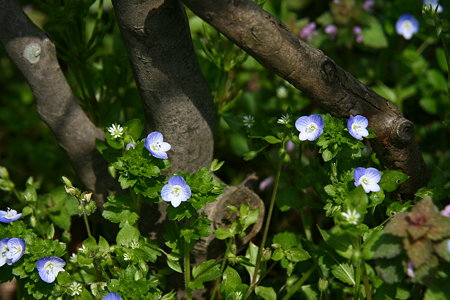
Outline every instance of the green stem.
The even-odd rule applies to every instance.
[[[186,299],[188,300],[192,300],[192,294],[189,285],[191,279],[190,260],[190,249],[188,242],[185,241],[184,246],[184,273],[185,285]]]
[[[362,267],[361,267],[364,262],[361,258],[360,261],[357,262],[356,273],[355,283],[353,299],[356,300],[360,299],[359,298],[359,291],[360,287],[361,275]],[[356,239],[356,251],[361,251],[360,237],[358,236]]]
[[[363,279],[364,285],[365,290],[366,300],[372,300],[372,296],[371,289],[368,278],[366,267],[364,262],[362,262]]]
[[[228,256],[229,249],[231,244],[232,244],[232,240],[230,239],[226,241],[226,249],[224,257],[222,261],[220,272],[222,275],[224,271],[227,264]],[[212,293],[211,300],[214,300],[217,292],[218,287],[220,280],[220,278],[217,278],[215,282],[214,288]]]
[[[305,273],[304,273],[302,277],[296,282],[282,299],[283,300],[287,300],[291,298],[301,287],[303,284],[309,277],[312,273],[316,267],[316,264],[315,264]]]
[[[252,278],[251,284],[247,292],[245,299],[247,299],[253,291],[257,283],[257,279],[261,262],[262,255],[265,245],[267,237],[274,206],[275,201],[277,193],[279,181],[281,173],[282,165],[282,159],[280,158],[278,165],[272,194],[268,212],[267,217],[265,224],[262,240],[260,246],[258,250],[258,254],[256,260],[254,272]],[[284,141],[282,146],[284,149]]]
[[[83,214],[83,217],[87,231],[89,237],[93,236],[91,234],[90,228],[86,214]]]
[[[444,39],[441,34],[441,38],[440,38],[444,48],[444,51],[447,64],[447,69],[448,67],[447,74],[447,82],[448,96],[450,99],[450,61],[449,50],[446,43]]]

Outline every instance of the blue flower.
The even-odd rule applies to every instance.
[[[168,183],[162,188],[161,192],[161,196],[164,201],[169,202],[175,207],[177,207],[183,202],[188,200],[191,196],[191,190],[182,177],[178,175],[175,175],[169,179]]]
[[[381,174],[377,169],[373,168],[365,168],[359,167],[354,170],[354,181],[355,186],[363,185],[362,186],[363,188],[366,193],[372,192],[376,192],[380,191],[380,187],[378,183],[381,179]]]
[[[366,117],[359,115],[355,115],[357,116],[352,116],[348,119],[347,126],[349,133],[356,139],[361,139],[364,137],[368,136],[369,134],[368,130],[366,129],[368,125],[368,120]]]
[[[0,267],[6,263],[7,265],[11,265],[18,261],[23,255],[26,248],[25,241],[19,238],[5,238],[0,241]]]
[[[113,292],[112,292],[110,293],[109,293],[102,298],[102,300],[122,300],[121,296],[120,296],[117,294]]]
[[[315,114],[308,116],[303,116],[296,120],[295,127],[300,131],[299,138],[302,141],[306,140],[313,141],[317,139],[323,132],[324,122],[321,116],[317,114]]]
[[[443,10],[442,6],[440,5],[438,0],[423,0],[423,7],[427,9],[430,8],[434,12],[441,13]]]
[[[51,257],[46,257],[39,259],[36,263],[36,267],[39,273],[40,278],[44,281],[48,283],[50,283],[54,282],[59,272],[63,272],[64,271],[63,267],[67,264],[62,259],[58,257],[53,256]]]
[[[127,151],[132,148],[135,149],[135,147],[134,143],[128,143],[126,146],[125,150]]]
[[[166,153],[168,151],[171,149],[171,145],[163,141],[163,137],[162,133],[161,133],[157,131],[150,133],[147,137],[145,141],[145,146],[147,150],[149,150],[152,155],[153,156],[157,158],[163,159],[167,159],[168,157]]]
[[[22,212],[18,214],[16,210],[13,210],[9,208],[8,207],[7,211],[0,210],[0,222],[3,223],[9,223],[18,219],[22,216]]]
[[[398,20],[396,23],[396,31],[398,34],[403,36],[407,40],[411,39],[414,34],[418,32],[419,28],[419,23],[412,15],[408,14],[403,14]]]

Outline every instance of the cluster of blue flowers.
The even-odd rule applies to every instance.
[[[26,249],[26,245],[24,240],[20,238],[5,238],[0,241],[0,267],[6,264],[11,265],[18,261],[23,256]],[[64,271],[63,266],[64,268],[65,263],[60,257],[44,257],[37,261],[36,265],[40,278],[47,283],[52,283],[60,271]],[[7,211],[0,210],[0,223],[9,223],[19,219],[23,215],[17,211],[8,208]]]
[[[313,141],[317,139],[323,132],[324,126],[323,118],[319,114],[314,114],[309,116],[303,116],[297,119],[295,123],[295,126],[300,133],[298,138],[302,141],[308,140]],[[365,168],[359,167],[354,170],[354,183],[356,187],[361,185],[366,193],[377,192],[381,189],[378,184],[381,179],[381,172],[374,168]],[[347,128],[349,133],[356,139],[360,140],[369,135],[367,128],[368,124],[368,120],[366,117],[359,115],[349,117],[347,124]]]

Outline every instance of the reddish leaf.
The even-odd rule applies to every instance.
[[[433,253],[433,249],[431,241],[424,239],[420,239],[422,240],[415,241],[410,244],[406,243],[405,247],[409,258],[412,262],[417,269],[419,267],[430,259]]]

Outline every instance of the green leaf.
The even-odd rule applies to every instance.
[[[229,265],[225,270],[222,276],[222,281],[220,290],[222,295],[228,300],[243,299],[246,292],[249,286],[242,284],[242,281],[238,272],[231,267]],[[241,295],[241,299],[236,297],[238,293]]]
[[[363,251],[363,255],[371,256],[375,259],[384,258],[388,259],[393,258],[401,254],[402,250],[402,239],[396,236],[389,234],[384,233],[376,233],[374,237],[375,241],[370,241],[365,247]]]
[[[277,248],[279,249],[275,249],[271,257],[273,259],[271,260],[277,261],[282,260],[280,259],[284,258],[284,250],[281,248]]]
[[[214,234],[218,240],[224,240],[233,236],[234,236],[234,232],[229,228],[224,228],[220,227],[215,230]]]
[[[378,49],[382,48],[386,48],[388,45],[387,39],[385,35],[382,27],[380,23],[374,18],[370,18],[371,22],[370,22],[368,27],[366,27],[362,30],[362,34],[364,38],[363,43],[366,46]]]
[[[255,291],[256,295],[264,299],[265,300],[276,300],[277,298],[277,296],[275,290],[271,287],[256,286]]]
[[[343,282],[353,286],[355,285],[354,272],[354,271],[353,267],[349,264],[343,263],[345,264],[340,264],[332,266],[332,273],[335,277]]]
[[[138,119],[133,119],[125,123],[123,127],[126,127],[126,131],[134,140],[138,140],[140,138],[143,128],[142,122]]]
[[[384,191],[389,192],[395,191],[398,187],[401,184],[406,181],[409,177],[409,176],[400,171],[394,170],[390,170],[392,171],[386,171],[384,172],[379,184],[383,189]]]
[[[348,259],[352,257],[354,250],[353,245],[354,237],[350,234],[344,231],[340,227],[336,226],[331,229],[332,230],[326,231],[319,228],[319,231],[327,244],[333,249],[341,256]]]
[[[168,254],[167,257],[167,263],[170,268],[175,271],[179,273],[183,273],[180,263],[180,258],[177,256],[173,254]]]
[[[130,224],[131,225],[135,224],[139,217],[139,216],[136,212],[132,211],[133,201],[129,196],[125,194],[120,195],[108,196],[108,201],[104,205],[104,210],[102,216],[106,219],[114,223],[119,223],[119,226],[122,227],[126,224]]]
[[[131,242],[137,243],[139,240],[140,234],[138,229],[129,224],[125,224],[122,228],[118,233],[116,239],[117,244],[123,246],[128,247],[133,243]]]
[[[385,282],[389,284],[393,284],[401,282],[405,275],[402,264],[400,259],[395,258],[393,259],[383,259],[377,260],[375,268],[377,272],[383,280]]]
[[[262,138],[266,141],[271,144],[276,144],[281,142],[281,140],[273,136],[265,136],[267,137]]]
[[[331,151],[327,149],[322,152],[322,157],[325,162],[326,162],[330,161],[333,157],[333,155]]]
[[[200,289],[204,288],[203,283],[209,281],[214,280],[221,276],[220,265],[216,263],[216,260],[212,259],[207,261],[206,261],[197,266],[193,267],[192,272],[193,279],[190,283],[189,287],[194,290],[195,289]]]
[[[289,260],[293,262],[298,262],[307,260],[311,258],[311,257],[307,251],[303,249],[297,248],[291,248],[284,251],[285,257]]]
[[[431,97],[424,96],[426,97],[422,97],[419,101],[419,104],[422,108],[424,110],[428,113],[433,115],[438,114],[439,108],[438,109],[439,106],[438,99]]]
[[[101,236],[99,236],[99,243],[98,241],[99,250],[104,253],[108,253],[110,250],[110,246],[108,242]]]
[[[274,244],[279,244],[282,248],[287,249],[300,246],[300,242],[295,234],[291,232],[282,232],[284,233],[279,233],[274,236],[273,241]]]

